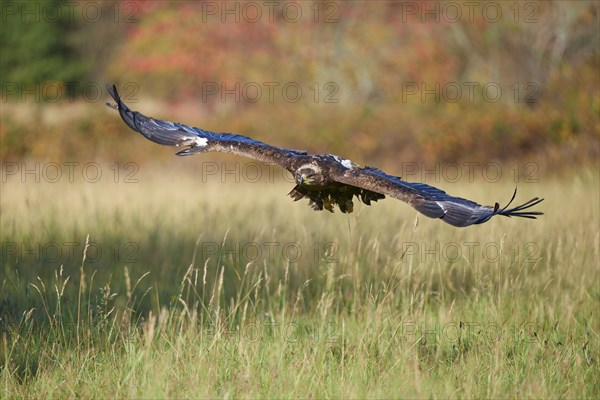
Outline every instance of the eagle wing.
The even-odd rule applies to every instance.
[[[544,200],[536,197],[523,204],[512,208],[508,208],[516,196],[516,189],[510,201],[505,207],[501,208],[497,202],[494,206],[484,206],[467,199],[451,196],[439,189],[426,184],[407,182],[398,177],[389,175],[379,169],[371,167],[367,167],[360,169],[350,169],[338,168],[331,172],[331,178],[339,182],[389,196],[406,202],[422,214],[432,218],[439,218],[451,225],[458,227],[464,227],[475,224],[480,224],[486,222],[495,215],[501,215],[509,217],[520,217],[533,219],[544,213],[536,211],[523,211],[538,204]]]
[[[108,92],[116,102],[116,106],[106,103],[109,107],[117,109],[125,123],[132,129],[140,133],[149,140],[163,145],[181,147],[185,148],[176,154],[181,156],[194,154],[200,152],[216,151],[239,155],[284,168],[292,172],[294,171],[294,159],[307,154],[306,151],[284,149],[266,144],[242,135],[226,133],[217,133],[178,123],[156,119],[131,110],[121,99],[115,85],[107,85]]]

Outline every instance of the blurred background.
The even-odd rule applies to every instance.
[[[0,1],[0,348],[0,375],[9,397],[68,397],[199,397],[192,373],[216,386],[202,397],[241,397],[246,393],[268,393],[261,397],[309,397],[302,392],[263,392],[280,376],[289,376],[290,387],[307,387],[313,397],[387,397],[380,387],[402,397],[507,397],[598,397],[598,320],[600,239],[600,2],[596,1],[120,1]],[[294,203],[286,195],[294,183],[279,170],[224,153],[175,158],[176,149],[157,145],[130,130],[106,103],[112,100],[104,86],[115,82],[126,104],[144,114],[220,132],[237,132],[280,147],[337,154],[484,204],[506,203],[517,186],[517,204],[537,196],[546,200],[534,208],[545,213],[538,221],[497,217],[485,224],[462,229],[424,217],[401,201],[386,200],[369,207],[355,203],[354,214],[314,213],[304,200]],[[321,340],[275,347],[268,333],[256,345],[234,339],[256,322],[275,333],[275,324],[298,320],[301,326],[337,327],[334,347]],[[406,320],[425,327],[460,326],[458,341],[439,341],[426,331],[407,344],[396,334]],[[192,389],[188,392],[135,392],[132,380]],[[233,338],[204,352],[201,342],[223,331]],[[466,334],[490,323],[501,328],[502,337]],[[341,382],[360,382],[364,391],[327,391]],[[13,373],[27,383],[11,389]],[[240,392],[221,389],[239,381]],[[389,381],[408,387],[395,393]],[[158,314],[154,348],[151,335]],[[48,396],[59,387],[66,395]],[[138,367],[168,371],[154,374]],[[97,386],[108,392],[87,392]]]
[[[104,84],[116,82],[131,107],[154,117],[178,121],[212,130],[241,133],[283,147],[341,154],[358,162],[394,170],[398,162],[446,163],[495,161],[506,163],[523,160],[536,163],[541,171],[558,172],[582,166],[598,166],[600,127],[599,28],[598,1],[560,2],[364,2],[221,2],[113,1],[73,2],[3,0],[0,33],[2,106],[0,132],[2,160],[86,161],[99,159],[139,163],[175,163],[171,152],[129,132],[114,112],[103,106],[109,97]]]

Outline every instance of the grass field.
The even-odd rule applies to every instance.
[[[461,229],[418,215],[411,207],[389,198],[371,208],[357,204],[353,215],[315,213],[302,202],[294,203],[284,195],[292,188],[288,182],[256,183],[216,175],[205,180],[196,175],[141,168],[132,175],[123,167],[100,163],[101,178],[91,170],[84,180],[77,170],[72,183],[64,173],[60,179],[42,164],[40,176],[3,173],[1,206],[2,261],[0,285],[0,393],[2,398],[113,397],[155,398],[240,397],[380,398],[385,397],[470,398],[479,397],[576,398],[600,396],[600,269],[599,181],[597,172],[519,185],[518,201],[538,196],[547,198],[538,208],[547,214],[535,222],[497,217],[484,225]],[[508,201],[515,181],[452,183],[429,181],[454,194],[485,203]]]

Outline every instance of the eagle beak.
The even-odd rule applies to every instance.
[[[299,184],[300,186],[304,184],[305,183],[309,184],[315,181],[313,180],[315,179],[305,176],[307,175],[303,174],[300,177]]]

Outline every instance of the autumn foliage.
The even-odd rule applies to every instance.
[[[598,50],[598,6],[595,2],[559,3],[535,2],[275,2],[130,2],[102,3],[107,10],[121,9],[120,19],[94,23],[78,19],[76,33],[87,37],[73,46],[92,60],[88,81],[99,83],[116,82],[125,87],[133,108],[160,118],[172,119],[214,130],[246,134],[281,146],[342,154],[363,163],[389,167],[399,160],[433,162],[536,159],[553,162],[576,157],[582,162],[598,159],[600,131],[600,90]],[[2,159],[81,157],[146,160],[170,156],[171,152],[141,141],[122,126],[115,115],[101,107],[106,94],[100,99],[38,104],[4,99],[1,127]],[[98,52],[91,55],[81,43],[95,41]]]

